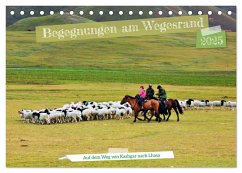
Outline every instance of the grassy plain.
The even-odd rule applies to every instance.
[[[87,100],[103,101],[112,100],[120,100],[125,93],[132,95],[136,93],[136,84],[112,83],[91,83],[87,84],[40,85],[7,85],[7,166],[10,167],[236,167],[236,111],[224,110],[217,109],[213,110],[201,110],[185,111],[184,115],[180,116],[180,122],[176,122],[176,117],[173,111],[169,122],[164,122],[158,123],[154,121],[150,123],[139,121],[132,125],[133,119],[116,120],[94,121],[56,125],[36,125],[24,123],[18,116],[17,111],[24,108],[38,109],[48,107],[60,107],[64,104],[72,101]],[[175,155],[175,159],[161,160],[127,161],[116,161],[73,163],[66,161],[60,161],[57,159],[67,154],[88,153],[106,153],[109,147],[128,147],[130,152],[149,151],[158,151],[173,150]],[[218,96],[220,92],[232,99],[236,98],[234,87],[227,87],[175,86],[167,85],[166,87],[170,97],[184,99],[190,94],[197,98],[220,99]]]
[[[49,43],[36,43],[34,32],[27,32],[7,31],[7,67],[10,68],[34,67],[45,68],[72,68],[76,69],[80,68],[112,70],[128,70],[165,72],[173,71],[188,72],[232,71],[236,71],[236,33],[230,32],[227,33],[227,48],[205,49],[197,49],[195,45],[196,41],[196,33],[191,33],[167,34],[150,36],[101,39],[95,39],[80,41],[59,42]]]
[[[133,37],[105,39],[66,42],[44,43],[35,43],[35,32],[25,32],[7,31],[7,83],[32,84],[63,84],[68,83],[103,82],[146,83],[156,83],[177,85],[216,86],[236,86],[236,40],[235,33],[227,33],[227,48],[209,49],[197,49],[195,46],[195,33],[171,34],[157,35],[153,36]]]

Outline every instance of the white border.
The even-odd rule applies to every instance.
[[[6,50],[5,46],[6,34],[6,28],[5,30],[6,25],[5,21],[6,21],[5,13],[5,9],[1,4],[1,9],[0,7],[1,14],[0,25],[5,27],[0,27],[1,40],[0,44],[1,48],[0,69],[0,92],[1,99],[0,102],[1,110],[3,110],[2,116],[0,116],[0,128],[1,126],[0,133],[0,154],[1,152],[0,159],[0,170],[5,167],[6,153],[6,147],[5,143],[6,139],[6,109],[5,111],[6,99],[5,89],[6,77],[5,71],[6,63]]]
[[[0,96],[1,94],[0,107],[1,112],[0,119],[0,154],[1,152],[0,161],[0,173],[11,173],[20,172],[27,173],[35,171],[37,173],[42,173],[43,171],[63,173],[70,172],[95,172],[99,171],[104,172],[119,172],[128,171],[132,172],[135,171],[143,173],[144,172],[151,171],[155,173],[158,172],[171,172],[171,173],[183,171],[187,173],[202,173],[205,171],[216,173],[231,172],[231,173],[238,172],[242,172],[241,159],[241,149],[238,147],[242,145],[240,137],[241,135],[241,118],[242,114],[241,107],[241,75],[241,60],[242,56],[241,51],[242,39],[241,35],[238,31],[242,32],[241,21],[242,23],[241,17],[242,11],[241,0],[212,0],[204,0],[199,2],[196,0],[178,0],[154,1],[156,2],[141,0],[135,2],[130,0],[121,0],[117,1],[111,0],[71,0],[58,0],[54,1],[46,0],[37,1],[25,0],[5,0],[1,0],[0,13],[0,20],[1,24],[0,31],[1,41],[0,43],[1,47],[0,70]],[[5,107],[6,103],[5,92],[5,80],[6,50],[5,48],[6,44],[6,39],[5,32],[6,20],[5,13],[6,9],[5,5],[12,6],[16,6],[18,5],[22,6],[26,5],[31,6],[39,5],[46,6],[55,5],[62,6],[72,6],[99,5],[103,6],[112,5],[132,5],[137,6],[141,5],[150,6],[159,6],[170,5],[179,6],[206,5],[210,6],[237,5],[237,100],[238,104],[237,113],[237,155],[238,153],[237,162],[237,168],[232,169],[228,168],[225,169],[221,168],[207,168],[203,169],[197,168],[171,169],[165,168],[145,169],[139,168],[135,169],[97,169],[99,170],[93,168],[89,169],[85,168],[68,168],[62,169],[54,168],[39,169],[31,168],[13,169],[5,167],[6,163],[6,150],[5,146],[6,138],[6,122],[5,118],[6,112]]]
[[[20,6],[29,5],[52,5],[57,6],[57,3],[59,6],[66,5],[70,6],[73,5],[85,5],[102,6],[113,5],[117,6],[126,5],[137,6],[141,5],[150,6],[167,5],[182,6],[186,5],[190,6],[195,5],[235,5],[239,3],[235,0],[213,0],[212,2],[208,0],[205,0],[198,2],[195,0],[181,0],[183,1],[177,0],[163,1],[159,0],[155,1],[139,0],[140,1],[130,0],[122,0],[117,1],[113,0],[101,0],[103,1],[97,0],[70,0],[52,0],[54,1],[46,0],[35,0],[37,1],[29,0],[20,0],[22,1],[16,0],[5,0],[5,5],[22,5]]]

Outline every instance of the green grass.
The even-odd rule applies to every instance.
[[[132,95],[137,94],[139,85],[138,84],[116,83],[102,83],[94,82],[96,83],[88,82],[90,83],[78,84],[73,84],[51,85],[41,85],[11,84],[7,85],[7,100],[30,100],[33,102],[38,102],[38,99],[45,100],[46,104],[45,107],[55,106],[59,106],[67,102],[71,102],[83,100],[97,101],[120,100],[125,94]],[[191,98],[198,99],[221,100],[226,96],[228,100],[236,101],[236,92],[235,87],[204,86],[181,86],[167,85],[163,85],[164,89],[165,87],[169,98],[186,99]],[[60,105],[56,105],[57,99]],[[32,108],[28,107],[24,106],[24,108]]]
[[[29,68],[25,69],[7,69],[7,83],[24,84],[55,84],[78,83],[98,82],[131,83],[155,83],[166,84],[196,86],[236,86],[236,76],[235,72],[228,71],[208,72],[204,73],[198,72],[193,72],[161,71],[154,71],[150,70],[146,71],[130,70],[116,70],[94,69],[80,68],[82,69],[54,69]]]
[[[24,108],[38,109],[48,107],[59,107],[66,103],[73,101],[88,100],[102,101],[119,100],[126,94],[135,95],[137,86],[135,84],[115,83],[90,83],[88,84],[43,85],[7,85],[7,137],[6,141],[7,149],[7,167],[236,167],[236,111],[224,110],[217,109],[211,110],[185,111],[184,115],[180,115],[180,122],[176,122],[176,117],[173,112],[169,122],[164,122],[158,123],[154,121],[150,123],[139,121],[132,125],[133,118],[121,120],[114,120],[94,121],[53,125],[37,125],[24,123],[17,115],[17,111]],[[128,148],[129,152],[162,151],[170,150],[174,151],[175,159],[157,160],[123,161],[87,162],[73,163],[69,161],[60,161],[57,159],[67,154],[96,153],[106,153],[109,147],[117,148],[121,147]],[[175,98],[184,99],[188,96],[199,99],[205,98],[212,99],[219,99],[226,95],[232,100],[236,99],[235,87],[227,87],[177,86],[172,86],[168,85],[164,86],[167,90],[169,97]]]
[[[236,86],[236,33],[227,33],[227,48],[209,49],[199,49],[195,48],[195,35],[191,33],[168,34],[162,35],[105,39],[49,43],[35,43],[35,32],[15,32],[7,31],[7,83],[32,84],[52,84],[75,83],[93,82],[97,81],[102,82],[148,83],[156,83],[180,85],[227,86]]]
[[[47,68],[90,68],[97,69],[120,70],[134,70],[147,71],[152,70],[162,72],[168,71],[189,72],[225,71],[236,71],[236,33],[227,33],[227,48],[207,49],[197,49],[195,45],[196,38],[194,33],[167,34],[150,36],[101,39],[97,39],[78,41],[47,43],[36,43],[34,32],[9,32],[7,34],[7,59],[6,63],[8,68],[36,67]]]

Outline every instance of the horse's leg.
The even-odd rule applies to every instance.
[[[148,118],[148,121],[149,123],[154,115],[154,113],[152,113],[150,118]]]
[[[154,113],[156,117],[156,121],[161,122],[160,112],[159,109],[159,105],[154,109]]]
[[[177,116],[177,121],[179,121],[179,114],[176,107],[172,109],[176,110],[175,111]]]
[[[140,112],[135,112],[135,117],[134,122],[136,122],[136,118],[137,119],[141,121],[145,121],[144,120],[138,117],[139,113]],[[144,116],[145,116],[145,115],[144,114]]]
[[[159,113],[160,113],[158,109],[154,109],[151,114],[151,116],[149,120],[147,121],[150,122],[154,115],[156,117],[156,121],[160,122],[161,120]]]
[[[149,118],[146,116],[146,115],[148,111],[149,110],[145,110],[144,113],[144,120],[142,121],[144,121]]]
[[[136,118],[141,121],[144,121],[145,119],[146,118],[143,119],[139,118],[139,113],[140,111],[137,112],[137,117]],[[145,112],[142,111],[144,118],[146,115],[145,116],[146,112],[145,110]]]
[[[132,122],[136,122],[136,118],[138,117],[138,113],[136,112],[135,111],[134,121]]]
[[[159,121],[159,119],[157,115],[155,115],[156,117],[156,121]]]
[[[152,115],[155,115],[156,119],[155,121],[156,121],[160,122],[161,120],[161,118],[159,112],[160,111],[156,112],[158,111],[154,111]]]
[[[155,112],[156,120],[159,122],[161,122],[161,118],[159,112]]]
[[[168,121],[171,115],[171,109],[168,109],[168,116],[166,120],[167,121]]]

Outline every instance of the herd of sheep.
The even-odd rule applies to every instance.
[[[237,105],[236,102],[230,101],[221,100],[219,101],[200,100],[188,99],[189,100],[179,101],[180,106],[184,109],[190,109],[190,110],[194,109],[198,109],[202,108],[203,109],[208,108],[213,109],[215,107],[219,107],[223,109],[225,108],[229,108],[230,110],[234,110],[234,109],[236,106]]]
[[[100,103],[94,102],[89,102],[86,101],[82,102],[67,104],[60,108],[51,109],[33,110],[23,110],[19,111],[19,113],[20,117],[24,119],[28,122],[35,123],[46,124],[59,123],[74,122],[94,120],[99,120],[118,119],[122,119],[125,117],[131,117],[132,113],[132,111],[131,107],[128,102],[122,105],[121,106],[120,101],[116,102],[98,102]]]
[[[33,110],[24,110],[18,111],[21,118],[22,118],[28,122],[42,124],[53,124],[58,123],[77,122],[81,121],[100,120],[117,119],[130,118],[133,114],[132,108],[129,103],[121,104],[120,105],[120,101],[100,102],[90,102],[85,101],[76,103],[66,104],[60,108],[51,109]],[[180,106],[185,110],[199,109],[201,108],[203,109],[208,108],[213,109],[214,107],[227,108],[233,110],[236,106],[236,102],[222,100],[220,101],[199,100],[187,99],[189,100],[179,101]]]

